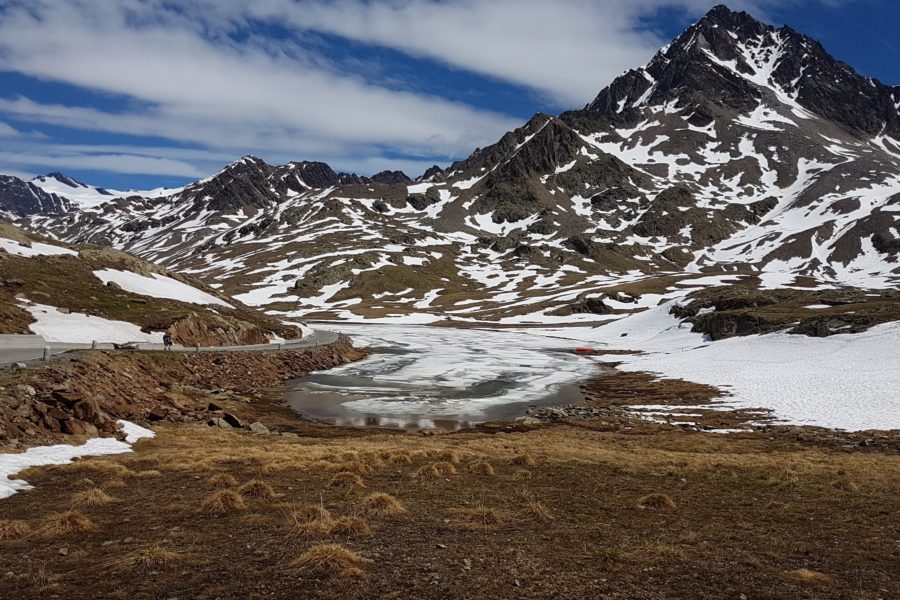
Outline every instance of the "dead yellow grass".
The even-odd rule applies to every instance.
[[[331,575],[338,574],[349,577],[358,577],[361,573],[359,566],[373,561],[363,557],[339,544],[321,544],[309,548],[298,558],[290,563],[290,567],[315,574],[322,575]]]
[[[241,486],[238,491],[242,497],[253,499],[271,499],[276,497],[274,490],[268,483],[258,479],[253,479]]]
[[[452,463],[444,461],[439,461],[431,464],[432,466],[439,476],[448,476],[457,474],[457,470]]]
[[[61,513],[53,514],[46,517],[42,522],[39,532],[42,537],[56,537],[93,530],[97,527],[90,519],[81,513],[76,511],[69,511]]]
[[[100,485],[104,489],[118,489],[127,487],[125,481],[119,478],[111,479]]]
[[[246,509],[246,502],[243,496],[231,490],[221,490],[214,493],[203,502],[202,507],[203,512],[223,514],[242,510]]]
[[[834,583],[834,579],[830,576],[820,572],[804,568],[794,570],[784,571],[783,576],[788,580],[806,585],[819,586],[826,586]]]
[[[370,526],[362,517],[352,516],[344,516],[334,521],[331,533],[338,535],[367,536],[371,535],[372,531]]]
[[[397,464],[410,464],[412,461],[410,454],[406,452],[394,452],[390,454],[388,459],[390,463]]]
[[[494,529],[500,525],[502,521],[500,514],[497,510],[491,508],[481,507],[473,508],[457,508],[448,510],[448,513],[451,517],[453,527],[460,529],[473,530],[487,530]]]
[[[140,478],[155,478],[160,477],[163,475],[159,470],[152,469],[146,470],[135,472],[130,476]]]
[[[141,549],[126,556],[125,561],[132,566],[150,569],[158,569],[172,566],[181,562],[182,558],[180,554],[161,545],[158,544]]]
[[[659,493],[653,493],[640,497],[637,501],[638,508],[645,509],[669,510],[677,508],[677,505],[671,497],[665,494]]]
[[[525,505],[518,513],[520,517],[540,521],[549,521],[554,519],[554,516],[547,506],[538,501],[528,501]]]
[[[31,527],[27,522],[20,520],[4,520],[0,520],[0,540],[11,539],[16,539],[24,536],[31,532]]]
[[[480,475],[489,476],[493,476],[495,473],[494,469],[491,464],[485,461],[476,461],[468,464],[468,469],[473,473]]]
[[[89,507],[102,506],[117,501],[117,499],[109,495],[103,490],[99,488],[93,488],[75,493],[72,498],[72,504],[77,507]]]
[[[422,466],[413,473],[413,476],[420,479],[430,479],[439,478],[440,474],[433,464],[428,464]]]
[[[524,453],[514,456],[511,460],[512,465],[524,466],[535,466],[536,462],[534,458],[529,454]]]
[[[333,476],[329,483],[331,487],[346,489],[357,487],[360,488],[365,488],[366,486],[363,480],[358,474],[350,472],[339,472]]]
[[[238,486],[238,481],[231,474],[225,473],[216,473],[208,478],[207,483],[216,487],[228,488]]]
[[[364,514],[371,517],[395,517],[406,513],[408,509],[396,498],[386,493],[379,492],[370,495],[365,498],[362,503],[361,509]]]

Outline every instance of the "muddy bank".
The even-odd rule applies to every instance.
[[[106,435],[116,435],[116,420],[184,422],[206,420],[210,391],[225,390],[245,394],[280,386],[287,380],[358,360],[366,354],[353,347],[348,337],[342,337],[335,343],[328,346],[291,351],[202,353],[128,352],[84,352],[62,360],[0,377],[0,447],[17,448]]]

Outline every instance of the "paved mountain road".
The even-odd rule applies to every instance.
[[[51,356],[58,356],[72,350],[82,350],[94,348],[93,344],[61,343],[46,342],[38,336],[22,335],[2,335],[0,339],[0,366],[8,366],[18,362],[27,362],[43,359],[44,348],[49,347]],[[172,350],[178,352],[239,352],[289,350],[332,344],[338,340],[340,334],[324,330],[313,330],[312,334],[300,340],[290,340],[278,343],[238,346],[208,347],[187,347],[175,345]],[[137,351],[156,351],[163,350],[162,344],[140,342]],[[111,343],[98,343],[96,349],[110,350],[115,349]]]

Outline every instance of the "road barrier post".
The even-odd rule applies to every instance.
[[[51,354],[51,350],[49,346],[45,346],[43,349],[43,355],[42,360],[47,362],[50,358]]]
[[[92,350],[96,350],[98,346],[98,344],[97,340],[93,340],[91,346]]]

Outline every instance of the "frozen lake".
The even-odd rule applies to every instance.
[[[351,336],[356,346],[372,348],[373,355],[366,360],[293,381],[287,401],[296,411],[310,418],[343,425],[415,428],[436,426],[451,430],[494,419],[508,419],[524,414],[527,406],[570,403],[581,400],[578,383],[598,372],[598,365],[589,358],[572,354],[571,350],[581,344],[575,341],[529,334],[522,331],[442,328],[410,325],[341,325],[337,329]]]

